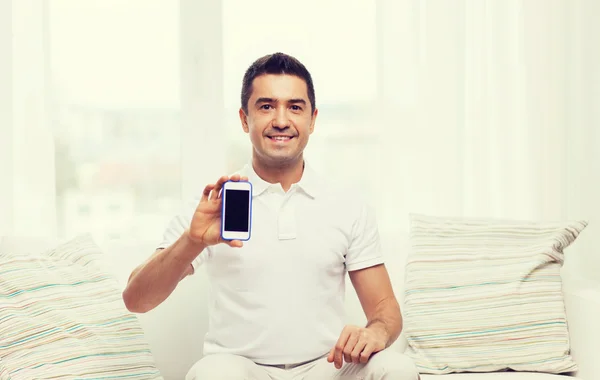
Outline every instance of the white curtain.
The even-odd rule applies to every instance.
[[[327,175],[363,189],[377,208],[381,234],[406,234],[408,213],[537,219],[586,218],[591,224],[569,256],[585,277],[600,280],[600,244],[594,240],[600,220],[600,28],[595,21],[600,17],[600,4],[594,0],[366,0],[292,3],[233,0],[220,2],[168,1],[19,0],[0,3],[0,79],[11,84],[0,86],[0,233],[69,235],[89,229],[101,239],[155,239],[178,203],[224,172],[235,169],[248,159],[250,143],[239,127],[237,112],[243,70],[258,56],[276,51],[288,52],[306,63],[315,80],[319,118],[306,157]]]
[[[600,46],[600,30],[592,21],[600,12],[598,2],[542,1],[474,1],[419,1],[383,2],[383,13],[388,19],[384,34],[386,119],[385,174],[398,177],[400,199],[391,192],[386,193],[394,207],[382,207],[385,226],[392,226],[394,219],[411,211],[445,215],[464,215],[538,219],[588,218],[591,224],[570,257],[581,265],[582,274],[599,279],[600,260],[596,250],[600,246],[595,241],[600,205],[597,194],[600,187],[597,149],[600,145],[598,129],[600,97],[600,68],[596,46]]]

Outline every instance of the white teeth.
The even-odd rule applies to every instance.
[[[271,138],[278,141],[285,141],[290,139],[292,137],[280,136],[276,136],[274,137]]]

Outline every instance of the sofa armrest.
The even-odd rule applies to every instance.
[[[595,380],[600,379],[600,360],[598,360],[598,352],[600,352],[600,283],[586,280],[581,280],[571,276],[566,276],[563,282],[563,289],[571,346],[571,352],[574,359],[579,366],[579,370],[575,376],[584,380]]]

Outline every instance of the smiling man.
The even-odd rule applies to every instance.
[[[249,135],[253,148],[251,161],[237,173],[219,178],[214,184],[208,184],[186,214],[176,216],[165,231],[163,240],[149,260],[134,270],[123,295],[127,307],[134,312],[147,312],[162,303],[185,277],[194,273],[201,266],[205,267],[211,284],[210,321],[204,344],[204,356],[189,371],[187,380],[271,379],[316,380],[336,379],[399,380],[417,380],[419,374],[409,357],[387,348],[398,338],[402,328],[402,317],[382,256],[376,222],[368,204],[347,189],[341,188],[317,173],[306,163],[303,153],[314,130],[318,112],[311,75],[302,63],[288,55],[277,53],[257,59],[247,70],[243,79],[239,115],[243,131]],[[226,180],[249,180],[253,185],[253,208],[252,237],[248,242],[224,241],[220,235],[221,188]],[[369,322],[364,326],[345,325],[345,276],[347,272]]]

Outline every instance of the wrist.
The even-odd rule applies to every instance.
[[[186,247],[198,254],[204,250],[207,246],[206,244],[199,240],[194,238],[190,235],[189,229],[186,229],[183,234],[182,238]]]
[[[391,336],[388,331],[386,324],[382,321],[378,319],[374,319],[367,324],[366,329],[367,329],[375,333],[386,345],[387,348],[387,346]]]

